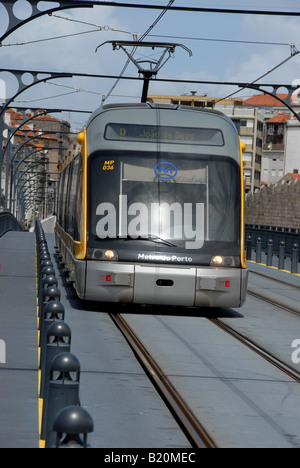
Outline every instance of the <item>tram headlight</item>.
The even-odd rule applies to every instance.
[[[116,252],[112,250],[106,250],[104,253],[105,258],[109,260],[114,260],[116,255]]]
[[[220,267],[240,267],[240,258],[237,256],[225,256],[215,255],[217,256],[213,256],[210,263],[211,266]]]
[[[211,261],[211,265],[218,266],[222,266],[223,264],[224,258],[221,256],[214,256]]]
[[[88,248],[87,251],[87,259],[91,260],[106,261],[118,261],[118,254],[116,250],[108,249],[107,249]]]

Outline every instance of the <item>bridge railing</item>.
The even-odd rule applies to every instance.
[[[298,272],[300,237],[300,229],[294,228],[259,225],[254,225],[246,224],[245,228],[246,250],[246,259],[251,260],[257,263],[262,263],[268,266],[274,266],[282,270],[287,270],[294,274]]]
[[[21,225],[17,220],[11,213],[7,212],[0,212],[0,237],[2,236],[9,231],[23,231],[23,229]]]

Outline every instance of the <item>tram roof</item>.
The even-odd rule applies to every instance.
[[[107,111],[114,110],[134,109],[139,110],[145,109],[146,110],[152,109],[171,110],[180,111],[178,112],[186,111],[198,113],[208,113],[217,116],[221,117],[228,122],[231,123],[236,131],[236,127],[230,118],[226,115],[220,111],[214,109],[191,107],[193,106],[176,105],[165,103],[152,103],[148,102],[146,103],[120,103],[110,104],[104,105],[95,110],[95,111],[91,116],[87,123],[87,126],[99,115]]]

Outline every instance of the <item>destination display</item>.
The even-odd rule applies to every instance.
[[[207,128],[191,128],[177,127],[140,125],[111,123],[106,126],[105,135],[105,140],[119,141],[152,142],[169,143],[211,146],[224,146],[224,139],[222,131],[219,129]]]

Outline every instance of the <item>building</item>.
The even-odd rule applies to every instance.
[[[286,130],[287,123],[291,117],[289,113],[279,113],[279,114],[265,121],[265,126],[263,147],[262,170],[262,182],[267,183],[265,184],[275,183],[283,177],[285,173],[285,152]]]
[[[285,146],[285,161],[284,174],[291,173],[296,174],[300,174],[300,122],[295,119],[287,121],[286,125]]]
[[[243,107],[252,108],[259,108],[264,115],[268,118],[277,114],[283,111],[285,107],[284,104],[279,101],[274,97],[267,94],[261,93],[263,94],[255,95],[243,101]],[[283,100],[287,98],[289,94],[277,94],[278,98]]]
[[[167,103],[175,105],[182,105],[194,107],[207,108],[214,108],[217,106],[221,108],[233,107],[240,106],[244,103],[242,98],[232,98],[222,99],[219,97],[208,97],[207,95],[199,96],[196,92],[192,91],[190,95],[148,95],[147,102],[154,103]]]
[[[261,181],[262,157],[263,136],[264,120],[264,115],[256,108],[248,109],[241,107],[237,107],[232,109],[224,109],[223,112],[232,119],[236,126],[242,141],[246,146],[246,149],[243,155],[243,163],[244,173],[245,189],[246,193],[250,192],[252,193],[260,187]]]
[[[42,216],[54,211],[55,207],[58,175],[58,164],[63,152],[69,147],[70,133],[70,127],[69,123],[57,119],[49,115],[45,115],[42,110],[33,112],[29,111],[25,114],[13,109],[8,109],[4,116],[4,122],[8,136],[15,134],[7,145],[7,137],[3,140],[4,152],[4,163],[2,167],[2,187],[4,198],[2,202],[4,209],[9,209],[16,214],[18,207],[18,195],[14,196],[14,192],[18,194],[20,187],[28,188],[27,193],[32,186],[36,195],[37,203],[40,203],[40,213],[42,210]],[[12,179],[14,186],[18,188],[11,191]]]
[[[47,172],[51,179],[57,180],[57,168],[58,162],[64,151],[69,147],[70,133],[70,125],[68,122],[59,120],[50,115],[45,115],[42,110],[36,117],[26,124],[22,125],[22,121],[29,119],[32,114],[34,118],[34,114],[26,113],[25,119],[20,112],[10,109],[5,114],[4,121],[6,125],[14,131],[19,127],[11,143],[16,146],[24,144],[26,137],[31,140],[26,146],[43,153],[47,158],[49,166]]]
[[[300,144],[300,132],[299,130],[300,124],[291,112],[279,101],[273,97],[268,95],[261,94],[252,97],[244,101],[243,106],[250,108],[259,108],[264,115],[264,139],[262,161],[262,183],[271,184],[278,182],[285,174],[291,173],[300,174],[300,156],[299,152]],[[300,109],[299,88],[297,88],[291,98],[291,104],[294,110],[299,113]],[[289,94],[278,94],[279,99],[286,99]]]

